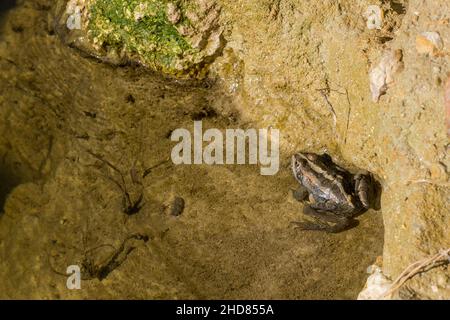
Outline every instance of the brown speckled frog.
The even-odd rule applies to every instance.
[[[306,200],[309,196],[309,203],[305,205],[304,210],[305,214],[316,219],[316,223],[308,222],[293,222],[294,225],[303,230],[316,230],[337,233],[350,228],[358,224],[354,217],[370,208],[375,192],[375,186],[373,178],[370,174],[353,174],[337,165],[332,161],[331,157],[325,154],[321,155],[310,153],[298,153],[293,156],[292,161],[292,168],[294,176],[300,184],[300,188],[294,192],[294,197],[300,201]]]

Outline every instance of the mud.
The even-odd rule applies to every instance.
[[[262,177],[257,166],[175,166],[168,162],[154,169],[143,181],[144,207],[136,215],[128,217],[121,212],[121,191],[104,176],[102,170],[87,150],[101,154],[126,174],[133,167],[143,170],[168,158],[173,144],[167,136],[175,128],[192,128],[193,119],[204,107],[210,107],[217,94],[217,88],[204,88],[198,83],[178,83],[132,68],[114,68],[80,56],[79,52],[65,47],[48,29],[45,10],[29,2],[11,12],[2,32],[7,39],[1,48],[2,88],[2,139],[3,168],[16,179],[1,179],[8,196],[1,222],[1,291],[4,298],[354,298],[363,285],[365,267],[382,251],[382,227],[380,213],[369,212],[362,218],[360,227],[341,235],[303,233],[289,228],[289,222],[300,218],[301,204],[292,199],[291,190],[296,184],[287,168],[289,156],[285,154],[282,171],[274,177]],[[88,249],[106,244],[119,246],[123,239],[136,231],[148,235],[151,241],[134,250],[121,265],[102,281],[95,280],[83,282],[83,291],[69,291],[65,286],[65,278],[54,272],[83,259]],[[228,105],[229,114],[203,119],[205,127],[236,128],[243,126],[233,105]],[[177,218],[161,211],[162,204],[173,194],[182,196],[186,201],[184,213]],[[99,264],[112,250],[105,246],[94,251],[92,260]],[[4,180],[18,187],[4,186]],[[22,32],[12,31],[20,25]]]

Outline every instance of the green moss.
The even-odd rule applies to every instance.
[[[144,64],[152,68],[173,74],[181,71],[179,63],[183,57],[198,53],[179,33],[174,25],[168,19],[166,11],[168,0],[96,0],[89,6],[90,16],[88,25],[89,35],[94,42],[108,48],[124,51],[128,56],[135,57]],[[189,22],[183,15],[178,25],[189,24]],[[141,18],[136,20],[135,15],[138,10],[141,14]],[[181,6],[181,1],[169,1]],[[187,66],[182,66],[183,70]]]

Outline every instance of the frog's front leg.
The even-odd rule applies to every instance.
[[[309,195],[309,193],[307,189],[301,185],[296,189],[294,190],[293,188],[292,192],[293,198],[300,202],[301,202],[307,199]]]
[[[304,213],[316,219],[317,221],[316,223],[310,222],[294,222],[292,223],[302,230],[321,231],[325,231],[331,233],[338,233],[345,230],[358,224],[357,220],[352,219],[347,217],[338,216],[330,212],[323,211],[317,210],[309,206],[305,206]],[[334,223],[333,227],[327,223]]]

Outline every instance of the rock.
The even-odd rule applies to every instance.
[[[165,202],[163,206],[162,211],[166,214],[176,217],[180,216],[184,211],[185,207],[185,201],[182,197],[172,194]]]
[[[61,0],[65,9],[58,14],[57,19],[59,23],[58,33],[65,42],[105,62],[116,65],[131,63],[139,64],[150,69],[181,78],[191,77],[200,78],[204,76],[206,67],[221,53],[224,40],[222,36],[223,30],[219,22],[220,14],[220,9],[215,1],[209,1],[195,0],[190,3],[160,0],[139,2],[122,0],[75,0],[65,1]]]
[[[437,32],[424,32],[416,37],[416,49],[418,53],[423,54],[427,54],[433,57],[438,56],[443,48],[443,44],[442,40],[440,36]]]
[[[68,29],[73,30],[80,30],[81,28],[81,9],[80,7],[76,7],[74,13],[73,13],[68,17],[67,22],[66,24]]]
[[[382,10],[379,6],[375,5],[370,5],[367,9],[364,15],[364,16],[367,20],[367,27],[369,30],[378,29],[378,30],[382,29],[384,14]]]
[[[381,95],[385,94],[388,88],[394,81],[395,75],[403,69],[403,64],[402,59],[403,57],[402,50],[396,50],[394,51],[390,51],[385,54],[378,65],[370,71],[370,87],[372,94],[372,98],[374,102],[378,102]]]
[[[175,197],[172,203],[170,210],[170,214],[173,216],[178,216],[182,214],[184,210],[185,206],[185,201],[183,198],[176,196],[178,197]]]
[[[82,10],[84,10],[85,5],[83,0],[70,0],[67,4],[66,9],[66,13],[68,16],[66,21],[66,25],[69,30],[80,30],[82,26],[81,21],[82,23]]]
[[[369,267],[371,275],[368,278],[365,286],[358,296],[357,300],[381,300],[383,295],[391,288],[392,281],[385,276],[382,271],[381,267],[376,265],[371,265],[373,266]]]

